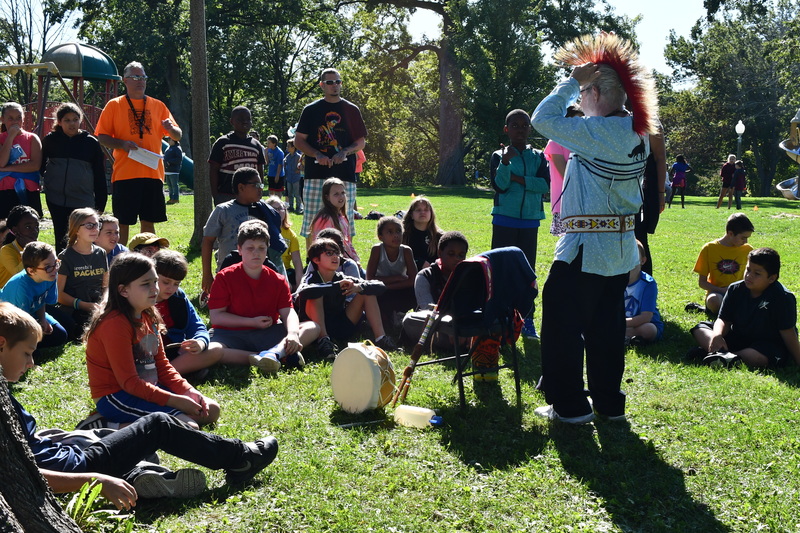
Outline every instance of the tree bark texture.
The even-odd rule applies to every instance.
[[[199,250],[202,239],[202,230],[212,210],[212,193],[210,189],[208,159],[210,151],[209,99],[206,36],[205,6],[203,0],[190,0],[191,55],[192,75],[192,98],[191,105],[194,134],[192,138],[194,161],[194,230],[191,240],[191,247]]]
[[[80,532],[80,528],[63,510],[36,466],[33,456],[25,438],[16,411],[11,403],[6,381],[0,376],[0,447],[3,451],[3,459],[0,463],[0,532],[23,531],[33,533],[59,533]]]

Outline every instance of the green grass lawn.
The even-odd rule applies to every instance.
[[[468,409],[460,411],[452,369],[435,364],[418,369],[405,403],[437,409],[446,422],[440,429],[416,430],[393,425],[390,408],[351,417],[336,406],[329,383],[331,366],[312,362],[304,370],[265,378],[249,368],[216,368],[200,389],[223,405],[223,415],[212,431],[249,440],[270,432],[279,438],[281,449],[276,462],[243,491],[228,490],[222,472],[208,471],[210,491],[189,501],[141,501],[134,514],[139,528],[155,531],[238,532],[270,531],[407,532],[500,531],[627,532],[800,531],[797,507],[800,496],[800,373],[796,367],[776,371],[716,370],[683,363],[682,356],[693,343],[688,331],[702,316],[683,312],[686,301],[703,301],[692,267],[703,243],[723,235],[725,220],[731,211],[714,209],[715,199],[691,197],[684,210],[675,205],[663,213],[657,234],[651,237],[660,308],[666,324],[665,338],[655,346],[629,349],[623,387],[627,393],[629,424],[599,422],[583,427],[554,426],[533,416],[533,408],[544,404],[544,396],[534,389],[540,369],[539,343],[521,340],[522,409],[517,409],[511,372],[502,372],[499,386],[467,386]],[[51,353],[12,390],[37,418],[41,427],[72,427],[92,409],[81,347],[72,345],[61,354]],[[488,250],[491,238],[491,193],[474,189],[360,190],[358,202],[365,213],[374,208],[388,215],[408,206],[412,192],[430,196],[441,228],[461,230],[469,239],[472,253]],[[746,198],[745,211],[757,228],[750,241],[754,247],[771,246],[783,257],[782,282],[796,293],[800,290],[799,204],[780,199]],[[180,204],[168,207],[171,221],[156,228],[179,250],[188,254],[192,263],[184,288],[196,300],[200,283],[200,254],[188,250],[192,221],[191,196],[184,196]],[[538,274],[545,280],[556,240],[548,233],[549,219],[539,235]],[[375,238],[375,221],[357,221],[356,247],[365,261]],[[398,374],[408,362],[408,353],[391,353]],[[386,420],[379,424],[341,428],[341,423]],[[183,466],[176,458],[164,457],[168,465]]]

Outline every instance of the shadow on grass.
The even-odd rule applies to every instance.
[[[731,530],[719,521],[705,504],[696,501],[686,489],[682,472],[661,458],[652,443],[641,440],[626,423],[618,423],[598,420],[594,425],[598,439],[594,439],[591,425],[576,427],[560,424],[551,424],[550,435],[566,472],[603,500],[605,507],[612,519],[622,531],[705,532],[722,532]]]
[[[529,461],[531,457],[539,455],[545,447],[548,438],[536,429],[526,429],[521,424],[521,410],[512,391],[510,398],[505,398],[497,383],[476,383],[473,392],[480,402],[475,405],[468,405],[466,409],[460,409],[457,402],[452,406],[438,410],[445,423],[441,430],[441,441],[444,447],[456,455],[465,464],[485,470],[514,468]]]

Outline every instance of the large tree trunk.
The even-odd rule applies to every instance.
[[[181,81],[180,76],[180,67],[177,56],[177,50],[173,49],[168,52],[166,59],[167,66],[166,75],[166,82],[170,97],[170,103],[169,107],[171,112],[175,118],[183,133],[184,142],[182,144],[187,157],[194,159],[193,155],[191,139],[192,139],[192,110],[190,106],[188,91]]]
[[[191,0],[190,7],[192,86],[192,99],[191,106],[193,123],[195,130],[193,151],[194,155],[194,230],[191,240],[191,246],[199,249],[202,239],[202,230],[211,212],[212,201],[209,178],[209,170],[207,162],[210,150],[209,141],[210,136],[209,113],[208,76],[206,48],[206,33],[205,6],[203,0]]]
[[[11,403],[5,378],[0,377],[0,447],[3,451],[3,459],[0,464],[0,532],[16,532],[59,533],[80,532],[80,528],[64,512],[35,464],[33,456],[25,439],[16,411]]]
[[[436,179],[436,185],[462,185],[466,183],[463,158],[464,154],[463,143],[463,118],[461,112],[460,96],[462,75],[460,70],[456,64],[449,39],[444,35],[440,44],[441,50],[439,54],[440,94],[439,123],[439,166]]]

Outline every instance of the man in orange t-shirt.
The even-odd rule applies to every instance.
[[[95,133],[100,143],[113,150],[114,162],[112,178],[112,206],[114,215],[120,220],[120,241],[126,244],[129,234],[129,226],[141,219],[141,231],[155,233],[155,223],[167,221],[165,201],[163,193],[164,172],[163,161],[159,158],[155,169],[130,157],[130,152],[142,148],[161,155],[161,139],[166,135],[177,141],[181,140],[182,132],[164,103],[145,94],[147,77],[141,63],[131,62],[123,70],[123,80],[126,87],[126,94],[107,103],[98,121]]]

